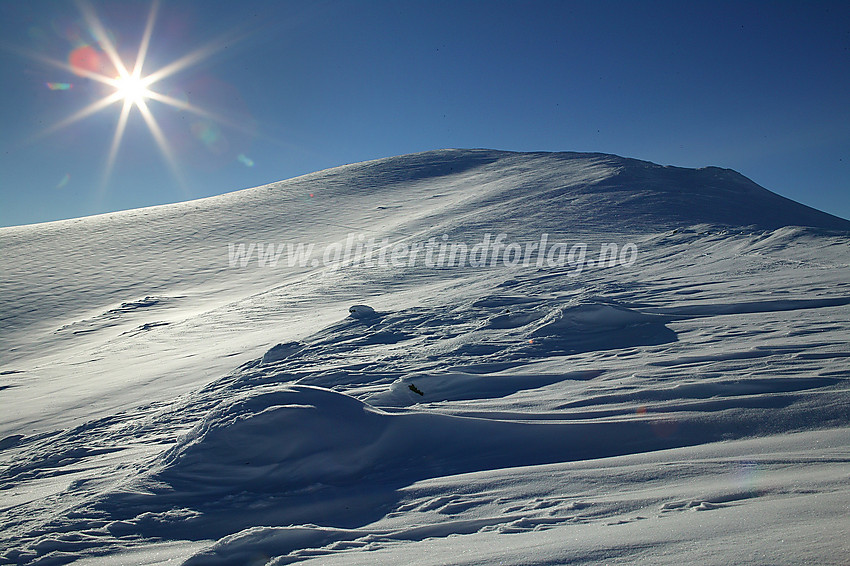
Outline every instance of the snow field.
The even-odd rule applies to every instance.
[[[671,168],[599,154],[541,154],[448,150],[353,165],[212,199],[62,222],[0,230],[8,272],[1,281],[0,370],[0,564],[15,564],[382,564],[742,563],[747,564],[842,564],[847,554],[850,405],[847,364],[850,321],[850,224],[777,197],[730,170]],[[309,241],[327,245],[367,229],[370,234],[420,242],[446,234],[459,241],[479,241],[483,233],[508,233],[518,241],[536,241],[544,231],[566,242],[635,242],[639,252],[635,265],[590,266],[574,277],[568,267],[406,268],[229,266],[228,242]]]

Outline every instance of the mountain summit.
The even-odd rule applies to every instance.
[[[432,151],[376,160],[329,170],[324,173],[341,175],[354,185],[396,186],[413,182],[432,182],[437,186],[447,185],[456,189],[470,185],[471,197],[462,211],[489,209],[493,205],[510,208],[510,214],[539,219],[545,216],[551,228],[554,214],[563,226],[594,229],[658,229],[700,224],[761,229],[797,226],[844,230],[850,229],[850,221],[814,209],[771,192],[734,170],[715,167],[695,169],[658,165],[650,162],[601,153],[549,152],[520,153],[488,150],[453,150]],[[497,183],[499,188],[495,193],[491,190]]]

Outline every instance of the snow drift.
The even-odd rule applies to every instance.
[[[215,198],[62,222],[0,229],[6,272],[0,283],[0,393],[4,405],[0,421],[0,564],[279,564],[316,561],[323,564],[688,562],[697,548],[718,562],[841,563],[850,550],[836,525],[846,520],[850,420],[846,338],[850,323],[850,222],[783,199],[729,169],[668,167],[602,154],[444,150],[354,164]],[[511,242],[585,242],[589,249],[632,243],[637,251],[635,263],[586,262],[579,273],[570,266],[489,264],[480,266],[293,264],[258,256],[231,263],[230,250],[313,243],[319,249],[345,242],[352,233],[392,243],[480,242],[485,234],[506,234]]]

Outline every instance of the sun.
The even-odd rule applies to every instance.
[[[155,94],[148,89],[145,79],[134,75],[125,75],[116,78],[114,84],[117,94],[124,103],[138,106]]]
[[[57,60],[30,53],[25,54],[84,78],[94,80],[110,88],[107,94],[46,130],[43,134],[51,133],[115,105],[119,104],[121,108],[106,161],[103,177],[103,189],[107,185],[132,111],[138,111],[148,128],[162,155],[178,182],[184,185],[174,154],[148,103],[152,101],[165,104],[224,124],[233,125],[232,121],[191,104],[158,91],[155,84],[205,59],[235,40],[234,36],[228,34],[170,63],[144,75],[142,71],[145,65],[160,1],[153,0],[133,65],[127,65],[119,55],[113,40],[114,35],[107,30],[87,0],[78,0],[77,4],[96,43],[75,49],[67,62]],[[111,73],[103,73],[105,68],[111,68]]]

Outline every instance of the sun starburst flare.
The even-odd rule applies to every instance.
[[[75,50],[66,62],[31,53],[24,54],[82,77],[96,81],[113,89],[106,95],[45,130],[41,135],[46,135],[66,127],[101,111],[120,103],[121,109],[107,157],[103,175],[103,188],[108,184],[127,125],[130,114],[135,108],[144,120],[162,155],[181,187],[185,190],[185,185],[173,152],[147,102],[153,100],[244,131],[242,126],[216,114],[187,102],[157,91],[155,84],[211,56],[225,45],[238,39],[232,34],[220,38],[146,75],[143,71],[160,3],[156,0],[152,2],[140,44],[133,64],[129,68],[119,55],[115,44],[92,6],[84,0],[78,0],[77,5],[100,51],[91,46],[84,46]],[[109,64],[101,64],[102,55],[106,56]],[[104,73],[102,68],[110,66],[112,73]]]
[[[120,77],[115,80],[116,93],[127,103],[138,105],[142,103],[149,97],[151,92],[148,88],[145,80],[133,75],[124,77]]]

